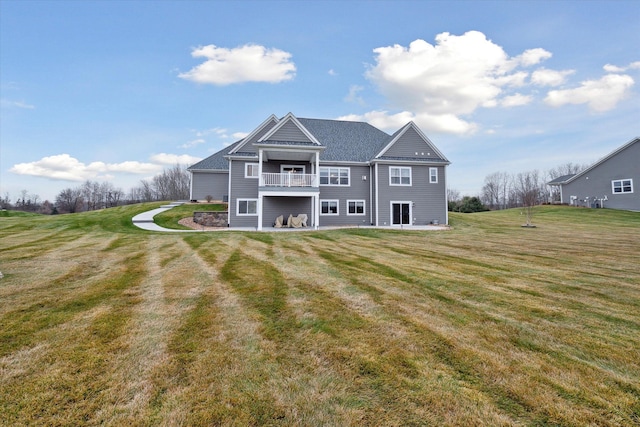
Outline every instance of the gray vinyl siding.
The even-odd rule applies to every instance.
[[[425,142],[413,128],[409,128],[383,155],[387,157],[418,158],[428,158],[435,159],[440,157],[434,147]]]
[[[282,126],[283,127],[279,129],[268,139],[273,141],[294,142],[310,142],[310,140],[293,122],[289,121]]]
[[[412,165],[398,165],[378,164],[378,215],[378,226],[391,225],[391,201],[412,202],[412,225],[427,225],[436,220],[441,224],[445,224],[447,207],[445,201],[446,188],[444,166]],[[411,167],[411,186],[390,186],[389,181],[389,166]],[[438,183],[429,183],[429,167],[436,167],[438,171]]]
[[[258,216],[237,216],[237,199],[258,199],[258,188],[259,180],[256,178],[245,178],[245,163],[257,163],[255,159],[246,161],[242,160],[234,160],[230,162],[231,172],[230,170],[231,187],[231,191],[229,203],[229,225],[232,227],[257,227]]]
[[[338,186],[320,185],[320,200],[338,200],[339,205],[338,208],[339,215],[324,215],[320,214],[319,223],[322,226],[335,225],[371,225],[370,212],[372,208],[372,203],[370,197],[370,189],[371,179],[369,166],[321,165],[321,168],[326,167],[348,167],[350,170],[350,186]],[[365,215],[347,215],[348,209],[347,200],[365,200]],[[367,176],[366,180],[362,180],[362,176]]]
[[[263,197],[263,227],[265,228],[272,227],[277,217],[282,215],[285,223],[290,215],[296,216],[300,214],[306,214],[308,218],[307,225],[311,227],[313,218],[312,207],[312,197]]]
[[[564,203],[570,203],[570,197],[575,195],[578,199],[578,206],[591,205],[592,201],[606,196],[608,200],[603,203],[605,208],[628,210],[640,210],[640,140],[607,160],[582,174],[573,181],[562,186],[562,199]],[[612,193],[612,180],[633,179],[633,193]]]
[[[273,121],[269,123],[265,127],[258,132],[251,138],[243,143],[242,147],[237,151],[245,153],[256,153],[257,151],[256,147],[253,144],[261,138],[274,127],[277,123]]]
[[[196,200],[206,200],[207,196],[212,196],[213,200],[222,201],[228,192],[228,172],[210,173],[196,172],[192,172],[191,191],[191,199]]]

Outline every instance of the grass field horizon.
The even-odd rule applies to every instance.
[[[157,233],[137,229],[130,221],[135,214],[161,206],[161,202],[75,214],[50,216],[0,214],[0,405],[0,425],[258,425],[343,426],[348,425],[625,426],[640,424],[640,213],[555,206],[538,206],[532,219],[537,228],[521,228],[524,221],[519,210],[450,215],[450,231],[406,231],[386,229],[346,229],[284,233],[255,232]],[[178,226],[176,214],[160,220]]]

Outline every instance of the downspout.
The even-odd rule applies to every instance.
[[[376,216],[375,225],[379,227],[379,165],[377,162],[375,165],[375,196],[376,212]]]
[[[262,230],[263,214],[263,196],[260,188],[263,184],[262,166],[263,154],[263,150],[260,148],[258,151],[258,166],[259,170],[258,172],[259,176],[258,185],[259,186],[258,191],[257,214],[258,212],[257,225],[257,230],[260,231]]]
[[[232,201],[231,192],[231,186],[232,178],[231,180],[232,172],[232,159],[228,159],[229,164],[228,179],[228,192],[227,199],[228,207],[227,211],[228,211],[227,215],[228,219],[228,227],[231,227],[231,220],[230,222],[231,214],[231,199]]]

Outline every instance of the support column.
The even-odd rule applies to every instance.
[[[314,202],[314,228],[317,230],[319,227],[319,213],[320,209],[319,194],[316,195],[315,194],[313,198]]]

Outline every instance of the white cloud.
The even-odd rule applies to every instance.
[[[435,132],[464,134],[473,133],[477,130],[478,126],[476,124],[467,122],[452,114],[433,115],[426,113],[415,114],[408,111],[404,111],[396,114],[390,114],[386,111],[373,111],[360,115],[351,114],[339,117],[336,120],[363,121],[369,123],[378,128],[392,132],[397,130],[412,120],[422,129],[428,129]]]
[[[425,130],[460,134],[474,132],[477,128],[476,124],[465,121],[461,116],[471,114],[481,107],[494,107],[500,105],[500,97],[505,97],[510,87],[520,87],[526,84],[528,72],[516,68],[532,66],[552,56],[542,48],[530,49],[518,56],[510,58],[500,46],[487,39],[482,32],[470,31],[460,36],[443,33],[436,35],[434,46],[423,40],[415,40],[407,47],[396,45],[374,49],[376,64],[370,67],[366,75],[389,100],[393,106],[401,110],[414,112],[416,124],[420,121],[428,125]],[[505,98],[509,102],[525,100],[521,97]],[[371,112],[373,116],[380,120],[380,112]],[[386,120],[393,123],[395,115],[390,115]]]
[[[337,76],[338,74],[335,70],[331,69],[328,72],[329,75],[332,76]]]
[[[620,73],[624,72],[628,70],[640,69],[640,61],[635,61],[626,66],[621,67],[616,65],[608,64],[604,65],[603,68],[606,72],[611,73]]]
[[[515,93],[517,94],[507,96],[500,100],[500,105],[504,107],[512,107],[526,105],[532,102],[533,98],[531,95],[523,95],[519,93]]]
[[[520,55],[515,58],[517,63],[525,67],[535,65],[539,63],[544,60],[551,58],[553,54],[541,48],[535,48],[533,49],[529,49],[525,51]]]
[[[192,164],[200,160],[200,158],[186,155],[176,155],[161,153],[151,157],[151,162],[126,161],[119,163],[106,163],[99,161],[86,164],[67,154],[62,154],[45,157],[39,160],[32,162],[16,164],[10,170],[13,174],[47,178],[57,180],[74,181],[79,182],[93,179],[108,180],[113,178],[115,173],[143,175],[153,175],[162,171],[168,165],[182,164],[183,165]]]
[[[178,164],[183,165],[190,165],[197,162],[201,160],[201,158],[189,155],[179,155],[163,153],[152,155],[150,159],[155,163],[163,165],[174,165]]]
[[[179,146],[179,148],[181,148],[185,149],[189,148],[202,144],[206,142],[204,139],[200,138],[193,140]]]
[[[237,141],[237,140],[242,139],[249,135],[249,133],[243,132],[237,132],[232,134],[233,138]]]
[[[3,100],[0,100],[0,105],[4,108],[10,108],[31,109],[35,109],[35,105],[29,104],[23,101],[14,101],[5,99],[1,99]]]
[[[618,102],[625,98],[628,94],[629,90],[634,84],[634,80],[629,75],[608,74],[597,80],[591,80],[583,81],[579,87],[573,89],[557,90],[548,92],[545,102],[550,106],[557,107],[569,104],[587,104],[592,111],[597,112],[602,112],[610,110],[614,108]]]
[[[558,86],[565,83],[566,77],[575,73],[575,70],[565,70],[559,71],[541,68],[532,73],[531,78],[531,82],[536,85],[541,86]]]
[[[195,59],[201,57],[206,58],[205,62],[193,68],[188,72],[179,74],[180,78],[200,83],[219,85],[227,85],[245,82],[261,82],[276,83],[293,79],[296,71],[296,66],[291,60],[291,54],[275,48],[269,49],[263,46],[252,44],[248,44],[232,49],[223,48],[213,45],[202,46],[194,49],[191,54]]]
[[[345,101],[350,102],[356,103],[360,105],[364,105],[365,103],[363,99],[359,94],[359,93],[365,89],[361,86],[357,85],[354,85],[350,86],[348,95],[344,98]]]

